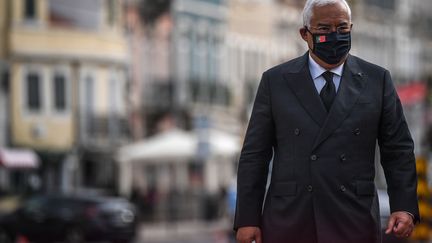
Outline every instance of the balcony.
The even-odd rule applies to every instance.
[[[117,116],[111,116],[107,117],[99,116],[87,116],[81,120],[80,135],[80,145],[87,148],[91,150],[110,150],[114,147],[127,143],[129,140],[129,125],[128,121],[125,117]]]

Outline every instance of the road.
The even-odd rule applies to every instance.
[[[226,236],[218,237],[206,235],[201,235],[197,235],[183,238],[184,239],[172,239],[170,240],[166,239],[161,241],[161,240],[154,241],[148,240],[138,240],[138,239],[133,243],[230,243],[235,241],[230,242],[228,238]]]
[[[203,222],[199,221],[191,222],[182,222],[166,224],[144,224],[139,227],[137,238],[134,243],[207,243],[231,243],[229,238],[228,232],[230,232],[230,225],[228,220],[221,220],[220,221],[210,222]]]

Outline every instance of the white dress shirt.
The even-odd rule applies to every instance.
[[[309,54],[309,67],[310,73],[315,85],[316,89],[318,93],[319,94],[321,90],[324,86],[326,82],[322,75],[324,72],[329,71],[333,73],[333,81],[335,85],[336,91],[337,92],[340,85],[341,78],[343,70],[344,64],[344,63],[330,70],[326,70],[313,60],[313,59]]]

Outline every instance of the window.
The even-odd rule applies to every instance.
[[[87,134],[94,134],[96,129],[93,111],[93,105],[94,85],[94,80],[92,76],[88,74],[85,79],[85,114],[86,120]]]
[[[53,82],[53,89],[54,95],[53,93],[54,101],[54,107],[56,111],[65,111],[66,109],[66,98],[67,100],[66,91],[66,80],[64,75],[58,73],[54,75]]]
[[[108,23],[111,27],[112,26],[115,24],[116,18],[116,0],[108,0]]]
[[[33,111],[39,111],[41,108],[41,82],[39,74],[35,72],[29,72],[27,75],[26,79],[27,89],[27,106],[28,110]]]
[[[24,8],[25,13],[24,14],[26,19],[35,19],[36,15],[36,5],[35,0],[25,0],[25,10]]]
[[[109,115],[108,119],[109,127],[109,133],[112,138],[116,138],[117,135],[118,137],[118,124],[117,120],[118,110],[117,103],[118,99],[118,95],[121,91],[118,86],[119,80],[116,79],[116,73],[112,70],[111,77],[109,80],[110,87],[109,94],[109,101],[108,99],[109,105]]]
[[[101,21],[103,18],[104,11],[101,11],[104,6],[105,0],[50,0],[48,5],[49,5],[47,10],[50,18],[50,24],[58,25],[59,24],[63,27],[70,27],[87,30],[98,30],[101,25]],[[40,0],[36,0],[36,2]]]

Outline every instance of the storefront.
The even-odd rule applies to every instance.
[[[28,193],[39,190],[41,186],[41,182],[38,173],[37,169],[39,168],[40,162],[39,158],[35,152],[31,150],[23,149],[0,148],[0,188],[1,192],[6,193]]]

